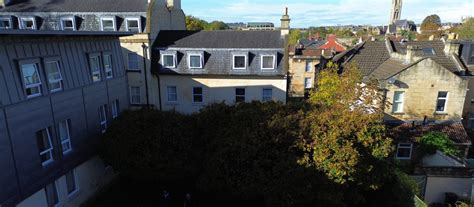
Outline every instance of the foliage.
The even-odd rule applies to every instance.
[[[460,151],[456,148],[453,141],[448,138],[445,134],[437,132],[430,132],[419,139],[420,146],[422,151],[425,153],[432,154],[436,153],[437,149],[448,155],[457,156],[459,156]]]
[[[189,30],[203,30],[207,27],[208,23],[205,21],[193,16],[186,16],[186,29]]]
[[[380,108],[375,103],[381,101],[376,85],[372,83],[361,84],[362,78],[357,68],[353,65],[346,67],[342,74],[337,73],[337,66],[333,65],[328,69],[321,71],[318,81],[318,90],[312,93],[310,97],[310,103],[314,106],[312,111],[307,114],[308,137],[300,140],[300,146],[305,152],[304,156],[300,163],[317,168],[325,172],[328,177],[338,183],[360,182],[375,189],[385,174],[377,174],[379,166],[385,166],[385,162],[391,152],[391,140],[385,137],[385,129]]]
[[[432,36],[435,38],[441,38],[442,33],[443,32],[439,30],[441,26],[441,21],[439,16],[435,14],[432,15],[428,16],[423,20],[423,21],[421,25],[421,34],[418,34],[417,37],[418,40],[427,40]]]
[[[354,34],[351,30],[347,29],[338,29],[340,30],[336,30],[335,33],[338,37],[353,37],[354,35]]]
[[[436,26],[437,28],[441,27],[441,20],[439,16],[435,14],[432,15],[428,16],[423,20],[423,21],[421,25],[421,30],[429,30],[431,26]]]
[[[474,18],[467,18],[462,25],[455,28],[453,32],[458,33],[461,39],[474,39]]]
[[[415,196],[415,207],[428,207],[428,205],[421,200],[418,196]]]
[[[189,117],[173,112],[160,112],[146,109],[138,111],[128,111],[118,118],[103,137],[104,146],[103,153],[105,160],[123,175],[135,180],[144,180],[160,182],[166,185],[175,185],[185,178],[193,175],[192,158],[192,147],[193,125]]]
[[[406,30],[401,30],[400,32],[401,36],[410,41],[414,40],[416,38],[416,34],[417,33]]]
[[[299,40],[303,37],[303,35],[301,31],[296,29],[297,30],[290,30],[289,39],[289,44],[291,45],[295,45],[298,41]]]
[[[189,30],[224,30],[229,29],[229,26],[223,22],[221,21],[214,21],[210,23],[209,23],[206,21],[193,16],[186,16],[186,29]]]
[[[205,29],[210,30],[224,30],[229,29],[229,26],[223,22],[221,21],[214,21],[210,23],[209,23],[208,27]]]

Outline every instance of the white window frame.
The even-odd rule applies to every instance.
[[[62,17],[60,20],[61,30],[66,30],[66,28],[64,24],[64,21],[72,21],[72,31],[76,31],[76,24],[75,17]]]
[[[58,132],[61,143],[61,148],[63,155],[70,153],[72,151],[72,147],[71,140],[70,131],[69,120],[66,119],[58,123]],[[61,133],[61,123],[65,123],[66,129],[66,133],[67,133],[65,138],[63,141],[63,136]],[[64,150],[63,145],[66,144],[70,147],[69,148],[68,150]]]
[[[261,55],[261,70],[274,70],[276,67],[276,55]],[[272,57],[273,59],[273,67],[271,68],[264,68],[263,63],[263,58],[265,57]]]
[[[95,83],[96,82],[100,82],[102,80],[101,71],[101,62],[100,55],[94,54],[95,55],[90,55],[89,59],[90,63],[90,69],[92,77],[92,81]],[[97,69],[96,71],[94,67],[93,69],[92,61],[93,58],[97,58]],[[95,75],[96,76],[98,77],[98,80],[94,80]]]
[[[130,52],[128,53],[127,54],[127,64],[128,70],[136,71],[140,71],[139,58],[139,56],[137,52]],[[131,68],[130,65],[130,59],[131,61],[130,55],[133,54],[136,58],[137,68]]]
[[[78,193],[80,188],[79,185],[78,179],[76,175],[76,171],[77,170],[73,169],[72,170],[68,172],[63,176],[65,176],[66,192],[68,197],[69,198],[70,198],[77,194]],[[75,189],[75,190],[71,192],[67,192],[68,191],[67,178],[68,177],[66,177],[68,173],[72,173],[74,179]]]
[[[177,86],[167,86],[166,91],[167,89],[167,101],[170,102],[174,103],[178,102],[178,92],[177,88],[178,90]],[[170,100],[170,95],[173,94],[174,94],[176,98],[176,100]],[[170,93],[170,88],[175,88],[175,93]]]
[[[63,79],[62,77],[61,70],[60,66],[59,61],[49,61],[45,62],[45,68],[44,70],[46,71],[47,79],[50,91],[52,93],[56,92],[64,90],[63,89],[63,82],[62,84]],[[50,63],[56,64],[59,75],[59,79],[54,80],[50,80],[49,76],[49,72],[48,74],[46,64],[52,64]],[[54,84],[58,82],[60,87],[55,89],[52,89],[51,84]]]
[[[446,113],[447,111],[448,100],[449,96],[449,92],[447,91],[438,91],[435,108],[435,113]],[[438,101],[441,100],[445,100],[444,106],[444,110],[442,111],[438,111],[437,109],[438,105]],[[446,96],[445,98],[443,97],[439,97],[439,93],[442,92],[446,92]]]
[[[113,23],[113,31],[117,31],[116,18],[114,17],[103,17],[99,19],[101,20],[100,21],[101,31],[104,31],[104,28],[103,21],[112,21]],[[105,30],[108,31],[110,30]]]
[[[273,89],[271,88],[263,88],[262,91],[262,100],[263,102],[272,101],[273,99]],[[271,96],[269,97],[265,95],[265,90],[270,90],[271,92]]]
[[[240,88],[235,88],[234,92],[235,94],[235,101],[237,104],[238,100],[237,102],[237,97],[243,97],[244,99],[243,103],[244,102],[248,101],[246,100],[246,96],[247,92],[246,88],[242,88],[242,87]],[[244,95],[238,95],[237,93],[237,89],[243,89],[244,91]]]
[[[101,133],[105,133],[107,130],[107,104],[104,104],[99,106],[99,121],[101,129]],[[103,120],[101,119],[102,117],[103,119]]]
[[[403,113],[404,111],[404,105],[405,91],[394,91],[392,107],[392,113]],[[399,101],[401,100],[395,100],[396,94],[399,93],[401,94],[401,99],[403,100]],[[398,104],[399,102],[400,106],[399,110],[395,110],[395,107],[394,107],[397,102]]]
[[[246,70],[248,66],[248,55],[242,54],[235,54],[234,56],[233,54],[232,62],[232,66],[233,70]],[[245,64],[244,62],[245,66],[243,67],[235,67],[235,58],[237,57],[245,57]]]
[[[103,57],[103,66],[105,71],[106,79],[112,79],[113,77],[113,68],[112,55],[110,54],[104,54]],[[106,67],[105,62],[107,56],[109,59],[109,67]]]
[[[0,21],[8,21],[9,23],[9,27],[0,27],[0,29],[13,29],[13,23],[11,15],[10,17],[0,17]]]
[[[413,144],[411,143],[398,143],[397,148],[396,154],[396,158],[402,160],[410,160],[412,156],[413,150]],[[408,157],[400,157],[398,156],[399,152],[399,148],[400,150],[401,148],[404,149],[410,149],[410,152]],[[407,146],[400,146],[403,145],[409,145],[409,147]]]
[[[42,166],[44,167],[54,162],[53,153],[53,147],[51,139],[51,135],[49,131],[49,127],[46,128],[41,130],[41,131],[44,130],[46,131],[47,138],[50,146],[48,147],[50,148],[45,149],[39,153],[41,160],[41,156],[45,154],[49,154],[50,158],[50,159],[47,160],[42,162]],[[41,132],[42,134],[43,137],[43,132]]]
[[[203,55],[201,54],[188,54],[188,65],[189,69],[203,69]],[[191,67],[191,56],[199,56],[200,58],[200,66],[198,67]]]
[[[166,68],[176,68],[176,55],[174,54],[161,54],[161,58],[163,67]],[[172,56],[173,58],[173,65],[171,66],[166,66],[165,63],[165,56]]]
[[[114,119],[118,117],[119,115],[119,100],[117,99],[113,101],[112,106],[112,110],[111,108],[112,114],[112,118]]]
[[[305,89],[309,89],[313,88],[313,79],[311,78],[305,77],[304,80],[304,87]],[[308,88],[308,82],[310,86]]]
[[[35,30],[37,29],[36,20],[34,17],[20,17],[19,20],[19,28],[22,29],[31,30]],[[33,26],[32,28],[28,28],[24,27],[23,23],[26,21],[31,21],[33,22]]]
[[[141,87],[139,86],[130,86],[130,103],[133,104],[137,105],[141,104]],[[134,96],[138,96],[139,102],[135,102],[133,101]],[[137,89],[138,87],[138,94],[134,94],[134,89]]]
[[[196,87],[192,87],[192,102],[197,104],[201,104],[204,103],[204,91],[203,87],[199,86],[194,86]],[[198,94],[194,93],[194,89],[196,88],[201,88],[201,94]],[[195,96],[201,96],[201,102],[196,102],[194,99]]]
[[[142,18],[139,17],[129,17],[125,18],[126,31],[129,31],[129,26],[128,21],[130,20],[139,22],[138,23],[138,33],[141,33],[142,31],[141,23],[140,19]]]
[[[41,78],[38,67],[37,63],[28,63],[24,64],[21,64],[20,69],[21,67],[21,71],[23,84],[25,88],[25,94],[28,96],[26,97],[28,98],[32,98],[37,97],[42,95],[42,90],[41,86],[42,86]],[[27,84],[25,80],[25,78],[23,68],[24,65],[33,65],[38,76],[39,83],[36,83],[28,85]],[[26,90],[31,88],[36,88],[38,89],[38,93],[30,94],[30,95],[26,94]]]

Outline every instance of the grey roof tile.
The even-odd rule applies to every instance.
[[[171,47],[180,48],[283,48],[284,44],[284,39],[281,35],[280,31],[179,31],[169,30],[167,31],[161,31],[158,35],[157,40],[154,45],[154,47],[163,48]]]

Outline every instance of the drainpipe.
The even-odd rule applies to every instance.
[[[146,65],[147,67],[146,62],[148,58],[148,50],[147,52],[148,47],[144,44],[146,43],[142,43],[143,53],[143,62],[145,78],[146,97],[146,107],[148,108],[150,107],[149,96],[148,86],[148,82],[147,71]]]

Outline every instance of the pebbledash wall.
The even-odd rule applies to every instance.
[[[118,36],[127,34],[116,32],[101,33],[87,32],[45,31],[17,31],[0,31],[0,168],[2,172],[0,179],[0,203],[1,207],[20,206],[51,206],[46,194],[46,187],[55,185],[58,204],[62,206],[77,206],[86,200],[111,177],[101,160],[96,158],[96,148],[100,141],[100,135],[116,115],[129,107],[127,88],[127,79]],[[93,81],[91,57],[98,57],[96,77],[100,75],[100,80]],[[75,179],[69,179],[70,194],[67,190],[65,174]],[[105,56],[110,57],[110,64],[103,61]],[[39,93],[32,93],[29,88],[33,88]],[[60,127],[60,123],[67,123],[66,127]],[[48,136],[38,133],[47,131]],[[67,129],[67,133],[59,129]],[[51,158],[46,159],[45,154]],[[72,182],[76,187],[72,188]]]

